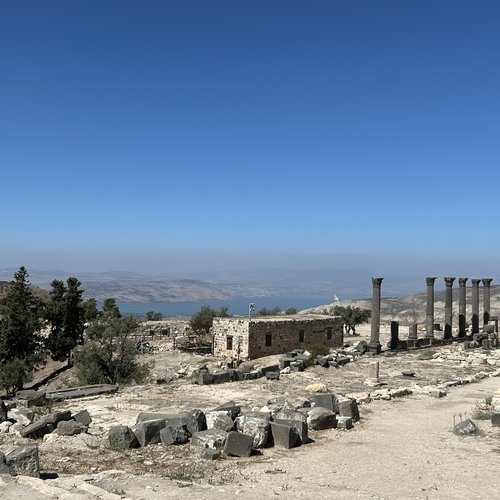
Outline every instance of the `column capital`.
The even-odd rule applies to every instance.
[[[447,287],[448,287],[452,286],[456,278],[454,277],[444,277],[444,281],[445,281]]]
[[[437,278],[438,277],[426,277],[426,282],[427,286],[435,285],[434,284],[434,283]]]
[[[472,285],[475,286],[479,286],[480,282],[481,284],[481,279],[471,279]]]
[[[460,278],[459,279],[459,285],[464,286],[465,286],[468,279],[469,278],[462,277]]]
[[[489,287],[491,283],[494,280],[491,278],[484,278],[483,277],[482,282],[485,287]]]
[[[381,277],[372,277],[372,283],[374,287],[380,287],[383,280],[383,278]]]

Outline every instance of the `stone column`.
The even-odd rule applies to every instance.
[[[461,277],[463,278],[459,278],[459,314],[458,337],[464,337],[466,334],[466,284],[468,278]]]
[[[409,331],[408,340],[417,340],[418,336],[417,325],[416,323],[411,323],[409,326]]]
[[[452,287],[455,280],[455,277],[445,277],[444,280],[446,285],[445,294],[445,320],[444,335],[444,339],[452,339],[452,311],[453,291]]]
[[[381,350],[381,345],[379,340],[380,334],[380,316],[381,294],[381,285],[383,278],[377,277],[373,277],[372,280],[373,289],[372,300],[371,331],[371,337],[370,341],[368,345],[368,351],[374,354],[380,354]]]
[[[397,321],[391,321],[390,330],[391,328],[391,336],[389,346],[391,350],[394,350],[398,348],[399,342],[399,322]]]
[[[472,334],[479,333],[479,285],[481,281],[480,279],[472,279],[472,316],[471,320],[472,330]]]
[[[487,278],[482,278],[483,288],[483,324],[486,325],[489,323],[490,317],[490,285],[493,279]]]
[[[426,318],[426,337],[430,338],[434,338],[434,283],[437,277],[426,277],[427,291],[427,295]]]

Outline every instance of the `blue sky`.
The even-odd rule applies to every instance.
[[[66,269],[70,272],[124,269],[142,272],[188,271],[203,268],[287,266],[314,267],[361,266],[384,272],[420,271],[425,274],[496,273],[499,240],[500,72],[500,3],[496,1],[403,1],[399,0],[259,1],[47,1],[0,0],[0,162],[1,174],[0,265]]]

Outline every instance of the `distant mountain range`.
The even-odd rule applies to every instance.
[[[334,292],[342,300],[362,299],[371,297],[372,289],[371,277],[375,274],[367,269],[292,269],[269,268],[253,271],[232,270],[221,272],[193,273],[187,277],[176,274],[151,276],[125,271],[113,271],[98,273],[83,272],[74,274],[82,283],[85,298],[93,297],[100,301],[113,296],[118,302],[173,302],[227,299],[242,297],[267,297],[321,295],[332,296]],[[398,297],[426,291],[425,277],[413,276],[385,276],[382,286],[382,296]],[[48,290],[53,279],[66,280],[70,273],[60,270],[33,270],[28,269],[32,283]],[[0,269],[0,280],[10,281],[17,269]],[[437,280],[436,291],[444,288],[444,284]]]

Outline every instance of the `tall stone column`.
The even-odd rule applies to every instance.
[[[446,285],[445,294],[445,320],[444,335],[444,339],[452,339],[452,309],[453,295],[453,291],[452,287],[455,280],[455,277],[445,277],[444,280]]]
[[[479,333],[479,285],[481,281],[480,279],[472,279],[472,316],[471,320],[472,330],[472,334]]]
[[[463,278],[459,278],[459,316],[458,337],[464,337],[466,334],[466,284],[468,278],[461,277]]]
[[[369,353],[380,354],[381,350],[381,345],[379,340],[380,334],[380,316],[381,294],[381,285],[383,278],[377,277],[373,277],[372,280],[373,289],[372,298],[371,332],[371,337],[368,346]]]
[[[490,315],[490,285],[493,279],[487,278],[482,278],[483,288],[483,309],[484,307],[483,316],[483,324],[486,325],[489,323]]]
[[[434,338],[434,283],[437,277],[426,277],[427,291],[427,295],[426,318],[426,337],[430,338]]]

